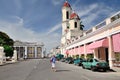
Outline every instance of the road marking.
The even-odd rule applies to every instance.
[[[87,77],[83,75],[80,77],[82,77],[86,80],[92,80]]]

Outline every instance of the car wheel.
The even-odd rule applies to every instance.
[[[91,67],[92,72],[93,71],[96,71],[96,68],[95,67]]]
[[[85,69],[84,65],[82,65],[82,68]]]
[[[79,63],[79,67],[80,66],[83,64]]]
[[[102,70],[105,72],[108,70],[104,69]]]
[[[79,64],[75,64],[78,66],[79,66]]]

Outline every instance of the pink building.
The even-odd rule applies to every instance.
[[[62,52],[63,50],[63,53],[65,56],[67,51],[67,55],[73,56],[74,55],[84,55],[84,56],[86,59],[88,55],[92,55],[95,58],[101,59],[106,61],[109,62],[110,67],[116,66],[120,66],[120,11],[118,12],[112,16],[106,19],[100,23],[90,29],[86,31],[84,31],[80,34],[76,36],[76,34],[73,40],[72,38],[68,39],[70,40],[66,45],[62,46],[61,51]],[[67,36],[65,38],[67,41],[68,37],[69,36]],[[74,24],[75,23],[71,23],[70,25]],[[67,33],[65,34],[67,35]],[[65,42],[64,40],[63,42]]]

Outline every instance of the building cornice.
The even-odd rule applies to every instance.
[[[75,41],[72,43],[66,46],[66,48],[68,48],[69,49],[74,47],[77,46],[91,42],[98,40],[102,38],[104,38],[112,35],[120,32],[120,30],[115,31],[111,33],[109,33],[109,29],[110,29],[118,25],[120,25],[120,19],[116,20],[113,22],[109,24],[99,28],[93,32],[87,34],[79,39],[80,40]],[[95,35],[100,33],[104,31],[107,31],[106,34],[95,38],[88,41],[82,41],[93,36],[95,36]]]

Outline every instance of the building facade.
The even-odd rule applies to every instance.
[[[66,54],[70,56],[77,55],[84,56],[86,58],[91,55],[95,58],[104,60],[108,62],[110,66],[111,67],[116,66],[120,66],[120,10],[119,12],[108,18],[103,21],[90,29],[86,31],[82,32],[82,36],[81,34],[77,36],[72,40],[71,38],[70,41],[66,46],[65,44],[63,51],[64,49],[63,54],[66,55]]]
[[[43,43],[39,44],[35,42],[27,42],[15,41],[14,44],[14,48],[17,52],[18,59],[19,59],[23,58],[21,59],[28,58],[28,59],[35,58],[43,58],[44,56],[44,44]]]

